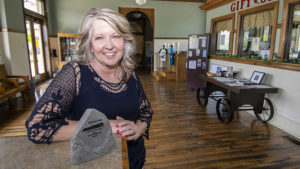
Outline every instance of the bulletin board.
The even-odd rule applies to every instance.
[[[191,90],[195,90],[199,88],[203,88],[205,84],[203,83],[205,82],[200,79],[200,75],[206,75],[207,70],[208,66],[208,60],[209,44],[210,44],[209,40],[210,36],[205,34],[190,34],[188,40],[187,63],[187,84],[189,89]]]

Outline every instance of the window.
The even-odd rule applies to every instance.
[[[246,58],[262,60],[262,59],[267,60],[271,60],[273,57],[275,41],[277,18],[278,6],[278,2],[275,2],[253,8],[239,12],[238,15],[237,40],[236,51],[235,53],[241,57]]]
[[[32,11],[42,15],[44,15],[44,4],[42,0],[24,0],[24,8],[25,8]]]
[[[296,4],[290,4],[290,14],[288,17],[288,26],[287,37],[287,41],[285,51],[284,60],[291,60],[300,59],[300,3]]]
[[[211,53],[218,54],[231,55],[232,53],[232,47],[234,23],[235,14],[230,14],[228,15],[212,19],[211,24],[212,24],[211,29],[212,40],[211,45],[212,46]]]
[[[273,11],[263,11],[265,12],[254,13],[256,14],[245,15],[243,18],[243,25],[242,29],[243,33],[241,34],[242,40],[243,38],[242,44],[242,48],[241,55],[244,56],[258,57],[262,59],[269,59],[270,57],[270,44],[272,28],[273,16]]]

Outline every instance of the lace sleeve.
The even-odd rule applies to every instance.
[[[144,91],[140,80],[136,73],[133,74],[137,82],[137,89],[140,105],[140,110],[138,118],[138,120],[142,121],[147,123],[147,128],[144,134],[144,135],[148,140],[149,138],[149,132],[150,124],[152,120],[153,111],[152,110],[149,100],[148,100]]]
[[[30,116],[27,120],[25,124],[27,131],[28,138],[35,143],[51,143],[54,135],[59,129],[63,125],[68,125],[68,122],[65,121],[65,117],[70,110],[73,99],[78,92],[79,87],[80,69],[78,64],[74,62],[69,62],[71,63],[66,64],[55,77],[50,84],[43,95],[35,106]]]

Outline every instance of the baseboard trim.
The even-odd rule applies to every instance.
[[[273,117],[268,123],[276,127],[293,136],[297,138],[298,139],[300,139],[300,123],[298,123],[292,120],[286,118],[280,115],[276,114],[275,113]],[[246,113],[248,113],[254,116],[256,116],[253,113],[249,112]]]
[[[300,124],[292,120],[286,118],[277,114],[276,116],[275,114],[273,118],[269,123],[278,128],[299,139],[300,139]]]

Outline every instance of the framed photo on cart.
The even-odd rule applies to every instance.
[[[250,79],[250,81],[256,83],[256,84],[260,84],[265,74],[266,73],[255,71],[254,71]]]

